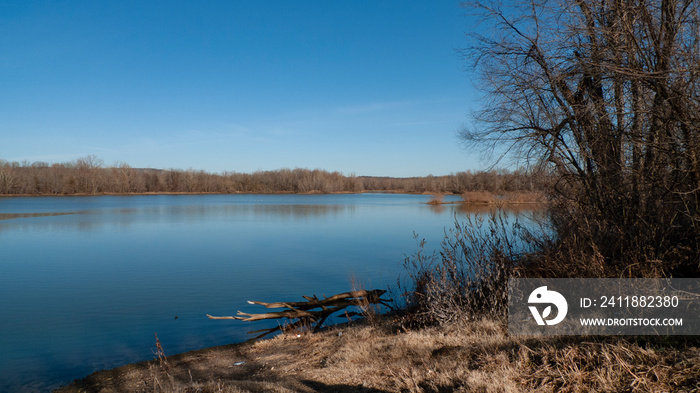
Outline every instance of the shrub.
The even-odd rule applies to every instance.
[[[465,203],[492,203],[496,201],[496,197],[493,193],[486,191],[468,191],[463,193],[462,193],[461,197]]]
[[[464,222],[455,218],[454,227],[446,231],[438,251],[426,251],[426,241],[414,233],[418,246],[417,251],[404,259],[405,274],[398,281],[398,289],[403,292],[404,306],[403,324],[412,325],[429,325],[465,319],[478,319],[485,317],[505,320],[507,305],[507,284],[526,248],[532,245],[529,233],[516,221],[512,224],[504,211],[496,211],[489,214],[487,219],[482,216],[467,216]]]

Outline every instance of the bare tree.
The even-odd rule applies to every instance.
[[[76,161],[76,166],[80,180],[80,185],[82,188],[82,192],[96,194],[98,191],[98,186],[100,178],[103,161],[94,155],[90,155],[80,158]]]
[[[479,129],[464,130],[462,136],[467,142],[502,147],[533,164],[544,164],[554,168],[559,180],[554,192],[572,206],[560,221],[587,225],[590,230],[592,251],[600,254],[616,275],[626,269],[631,275],[631,264],[648,265],[660,260],[664,262],[664,271],[679,274],[696,274],[700,269],[700,23],[698,2],[690,0],[528,0],[506,5],[476,1],[465,5],[484,18],[479,30],[488,34],[474,35],[474,45],[464,53],[480,73],[489,101],[477,115]]]
[[[4,160],[0,160],[0,194],[11,194],[15,189],[18,182],[16,172],[12,165]]]

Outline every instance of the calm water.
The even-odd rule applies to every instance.
[[[247,305],[246,300],[276,301],[301,300],[301,295],[329,295],[350,290],[353,278],[369,289],[393,286],[400,271],[402,258],[417,249],[412,234],[415,230],[435,246],[454,219],[456,205],[427,206],[428,195],[355,194],[351,195],[250,195],[0,198],[0,391],[19,392],[47,391],[96,371],[154,358],[156,332],[167,355],[249,339],[245,332],[276,324],[208,320],[204,314],[234,315],[237,310],[259,312],[259,307]]]

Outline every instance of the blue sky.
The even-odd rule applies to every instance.
[[[109,166],[118,161],[141,167],[247,172],[285,168],[317,168],[357,175],[396,176],[439,175],[484,168],[478,153],[461,149],[455,132],[470,121],[469,111],[477,105],[475,90],[457,49],[465,47],[469,21],[456,1],[25,1],[0,1],[0,158],[9,161],[65,162],[94,153]]]

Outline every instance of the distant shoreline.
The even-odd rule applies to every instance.
[[[0,198],[15,198],[78,197],[116,196],[120,197],[139,196],[157,196],[161,195],[176,196],[217,195],[340,195],[363,194],[397,194],[430,196],[432,198],[426,204],[438,207],[444,205],[456,205],[476,207],[529,206],[534,208],[547,205],[546,201],[542,193],[524,192],[513,192],[498,194],[479,192],[481,198],[470,198],[466,195],[462,195],[462,199],[457,201],[445,201],[441,199],[446,195],[461,195],[459,194],[448,194],[425,192],[409,192],[401,190],[364,190],[355,192],[348,191],[322,192],[313,191],[309,192],[260,192],[256,193],[250,192],[150,192],[128,193],[115,193],[111,192],[99,193],[49,194],[2,194]]]
[[[467,171],[446,175],[397,178],[391,177],[346,175],[319,169],[284,169],[246,173],[229,172],[215,173],[193,170],[134,168],[126,164],[120,164],[114,167],[105,167],[100,159],[92,155],[72,162],[56,164],[38,162],[30,164],[11,163],[0,159],[0,195],[32,196],[85,195],[141,195],[238,194],[325,194],[374,192],[420,194],[459,194],[484,192],[498,194],[518,190],[545,191],[552,180],[544,173],[521,170],[495,170],[475,172]]]
[[[419,195],[433,195],[432,193],[426,192],[407,192],[400,190],[365,190],[356,192],[350,191],[319,192],[315,191],[305,192],[287,192],[283,191],[271,192],[182,192],[139,192],[117,193],[113,192],[89,193],[48,194],[0,194],[0,198],[3,197],[72,197],[77,196],[81,197],[104,196],[123,196],[178,195],[330,195],[353,194],[378,193],[383,194],[396,194]]]

